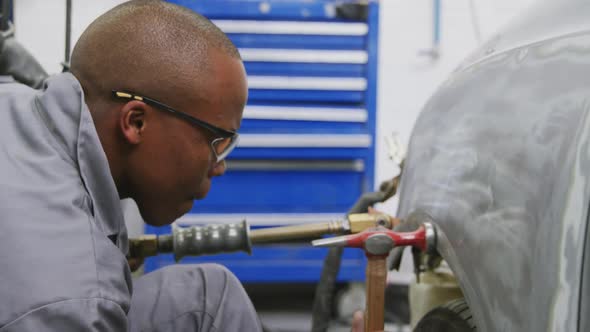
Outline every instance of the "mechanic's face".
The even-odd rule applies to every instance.
[[[172,222],[189,211],[195,199],[202,199],[207,195],[213,177],[222,175],[225,171],[225,162],[217,162],[210,143],[217,137],[212,133],[181,118],[165,112],[155,110],[146,116],[152,116],[155,121],[146,121],[146,132],[152,130],[141,145],[141,162],[146,164],[136,166],[140,173],[135,176],[136,200],[145,221],[152,225],[164,225]],[[247,86],[245,72],[241,61],[217,51],[215,56],[211,56],[211,67],[208,78],[199,78],[192,88],[192,92],[178,96],[181,101],[172,104],[176,110],[186,113],[215,126],[226,130],[237,131],[240,127],[243,109],[247,98]]]

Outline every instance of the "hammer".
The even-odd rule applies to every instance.
[[[336,246],[362,248],[365,252],[367,258],[366,277],[366,298],[365,325],[364,332],[384,331],[384,319],[385,291],[387,276],[386,260],[389,253],[394,247],[411,246],[416,247],[424,251],[434,250],[436,243],[436,234],[434,226],[429,223],[424,223],[419,229],[413,232],[395,232],[381,226],[368,229],[360,233],[346,236],[341,236],[317,240],[312,241],[312,245],[320,247],[329,247]]]

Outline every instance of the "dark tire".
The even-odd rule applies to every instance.
[[[464,299],[458,299],[449,302],[444,305],[435,308],[430,311],[419,321],[414,330],[414,332],[476,332],[476,327],[470,310]]]

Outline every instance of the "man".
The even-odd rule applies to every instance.
[[[150,225],[167,225],[190,210],[194,200],[206,197],[213,177],[225,173],[224,157],[234,148],[247,96],[245,72],[237,50],[222,32],[204,18],[186,9],[160,1],[130,1],[111,10],[95,20],[81,36],[71,56],[71,74],[61,74],[48,79],[42,92],[14,83],[0,84],[0,205],[2,229],[0,233],[0,331],[259,331],[260,325],[252,305],[240,284],[230,272],[217,265],[169,267],[144,276],[132,285],[129,268],[126,260],[127,236],[119,199],[130,197],[136,201],[143,218]]]

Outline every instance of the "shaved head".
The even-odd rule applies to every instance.
[[[175,91],[178,86],[186,79],[192,79],[196,76],[206,77],[212,48],[239,60],[239,54],[236,48],[223,32],[206,18],[184,7],[158,0],[136,0],[127,2],[115,7],[98,18],[84,31],[73,50],[71,58],[71,72],[81,81],[85,90],[87,101],[99,96],[108,96],[112,89],[123,89],[142,92],[153,95],[157,91],[162,97]],[[164,87],[162,81],[170,82]]]
[[[245,70],[237,50],[225,34],[207,19],[185,8],[162,1],[138,0],[126,2],[112,9],[95,20],[82,35],[74,48],[71,59],[71,72],[79,81],[84,91],[84,97],[109,164],[110,170],[121,198],[134,198],[145,221],[153,225],[169,224],[190,210],[195,199],[202,199],[207,195],[213,178],[224,173],[226,164],[217,159],[214,145],[223,147],[229,136],[219,136],[221,132],[236,134],[241,124],[242,116],[248,93]],[[113,91],[138,96],[133,98],[117,98]]]

